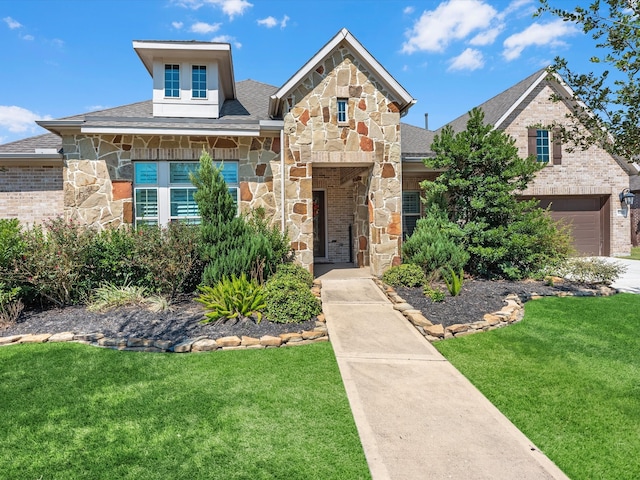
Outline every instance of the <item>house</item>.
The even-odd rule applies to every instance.
[[[165,224],[175,220],[196,221],[198,213],[189,177],[204,148],[223,166],[223,174],[241,212],[262,206],[274,223],[287,230],[298,262],[311,270],[316,262],[351,262],[378,275],[391,265],[399,263],[403,232],[410,232],[421,212],[419,181],[438,174],[427,170],[420,160],[429,154],[434,131],[401,123],[401,118],[416,101],[346,29],[342,29],[280,88],[249,80],[235,82],[230,44],[220,43],[173,41],[134,41],[132,46],[152,78],[153,92],[151,100],[65,118],[37,122],[51,133],[0,146],[0,218],[16,217],[29,224],[58,215],[100,228],[135,223]],[[576,245],[586,253],[621,254],[630,252],[630,218],[621,211],[617,193],[630,184],[625,166],[598,149],[568,154],[561,147],[561,160],[550,154],[540,159],[548,164],[525,194],[539,196],[559,216],[570,217],[576,227]],[[569,103],[551,103],[550,91],[563,91],[561,81],[551,81],[542,70],[482,105],[489,121],[514,136],[522,154],[527,156],[532,126],[563,118]],[[553,137],[536,131],[542,150],[554,151]],[[464,128],[464,117],[450,123],[456,129]]]

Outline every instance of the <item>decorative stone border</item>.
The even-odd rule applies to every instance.
[[[66,342],[81,343],[99,347],[120,350],[165,353],[177,353],[200,352],[219,350],[261,349],[306,345],[312,343],[327,342],[329,338],[324,314],[317,315],[315,329],[298,333],[285,333],[278,336],[271,336],[267,335],[257,338],[246,336],[228,336],[215,339],[204,336],[173,343],[167,340],[155,340],[140,338],[111,338],[97,332],[89,333],[66,332],[54,334],[29,334],[0,337],[0,347],[4,346],[31,343],[51,343]],[[320,298],[321,281],[315,280],[311,290],[315,297]]]
[[[542,295],[534,293],[522,298],[516,294],[508,294],[504,300],[506,304],[498,311],[485,314],[483,320],[467,324],[455,324],[445,328],[442,324],[434,324],[425,317],[422,313],[400,297],[394,289],[377,278],[373,279],[393,304],[394,308],[402,313],[428,341],[433,342],[501,328],[521,321],[524,316],[524,303],[530,300],[540,299],[546,296],[556,296],[560,297],[575,296],[609,296],[618,292],[614,289],[606,286],[591,287],[585,287],[573,292],[560,291],[551,295]]]

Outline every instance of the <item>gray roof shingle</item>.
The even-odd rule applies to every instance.
[[[401,151],[403,156],[425,156],[431,151],[430,147],[434,137],[435,132],[419,127],[404,123],[401,123]]]
[[[544,68],[537,71],[523,80],[478,106],[483,110],[485,116],[484,118],[485,124],[496,125],[497,121],[509,110],[527,90],[542,74],[547,69]],[[452,127],[455,132],[465,131],[470,114],[466,113],[446,124]]]
[[[62,142],[60,137],[52,133],[48,133],[31,137],[0,145],[0,153],[15,153],[22,154],[35,153],[35,149],[56,149],[57,152],[62,146]]]

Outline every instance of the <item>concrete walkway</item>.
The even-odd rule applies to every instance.
[[[367,460],[374,480],[393,479],[563,479],[568,478],[516,428],[461,374],[395,310],[364,269],[333,269],[321,275],[323,307],[332,343]]]
[[[640,294],[640,260],[634,260],[612,257],[601,257],[608,261],[621,264],[627,267],[626,272],[621,275],[616,281],[612,283],[612,286],[622,292]]]

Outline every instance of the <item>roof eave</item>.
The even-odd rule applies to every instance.
[[[291,77],[275,94],[270,97],[269,106],[269,115],[272,117],[277,117],[279,113],[279,105],[283,98],[290,94],[304,78],[317,68],[320,63],[342,42],[346,42],[351,49],[358,55],[360,59],[374,75],[378,77],[379,81],[385,84],[392,94],[402,102],[400,106],[400,111],[403,116],[416,101],[366,49],[346,28],[343,28]]]

